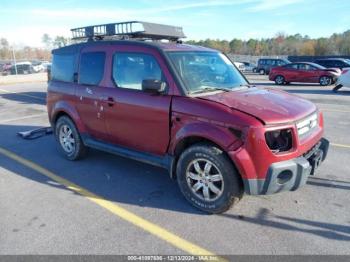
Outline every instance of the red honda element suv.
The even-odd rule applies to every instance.
[[[304,185],[309,177],[326,157],[329,143],[323,136],[323,115],[314,104],[299,97],[278,90],[257,88],[251,85],[227,57],[216,50],[183,44],[178,40],[184,36],[181,28],[142,22],[125,22],[72,29],[74,39],[83,41],[72,45],[53,50],[52,70],[48,86],[47,107],[50,121],[60,150],[67,159],[74,160],[84,157],[90,147],[166,168],[172,178],[176,179],[183,195],[193,206],[210,213],[219,213],[227,210],[245,194],[260,195],[295,190]]]

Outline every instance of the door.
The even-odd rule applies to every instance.
[[[171,100],[171,96],[166,93],[162,94],[153,94],[142,91],[142,80],[147,79],[157,79],[169,83],[169,73],[163,74],[166,68],[163,60],[156,50],[144,48],[136,48],[131,46],[130,48],[124,47],[115,47],[112,60],[113,67],[111,72],[114,85],[110,90],[108,95],[105,99],[106,106],[106,126],[112,143],[136,150],[151,153],[158,155],[164,155],[167,151],[169,141],[170,127],[170,117],[169,119]]]
[[[288,64],[282,67],[284,68],[284,69],[282,74],[287,82],[292,82],[297,81],[298,75],[298,69],[297,64]]]
[[[307,64],[299,64],[298,69],[299,67],[299,72],[300,72],[298,81],[303,82],[314,83],[319,81],[319,78],[317,68],[311,65]]]
[[[103,78],[104,72],[106,54],[103,52],[95,51],[93,52],[82,52],[80,58],[78,78],[78,83],[76,86],[77,108],[79,116],[85,126],[89,136],[103,140],[107,139],[107,135],[105,121],[104,106],[100,99],[100,98],[105,96],[105,88],[101,87],[100,84]]]

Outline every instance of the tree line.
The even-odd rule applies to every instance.
[[[308,36],[303,36],[299,34],[291,35],[287,35],[284,33],[277,33],[275,37],[263,39],[255,39],[243,40],[234,38],[231,41],[215,39],[209,39],[196,41],[192,40],[186,42],[186,43],[208,47],[221,50],[222,52],[240,55],[269,56],[282,55],[303,55],[307,56],[340,55],[350,55],[350,30],[346,31],[346,32],[338,34],[333,34],[332,36],[312,39]]]
[[[12,46],[6,38],[0,38],[0,60],[13,60],[13,55],[18,60],[50,60],[51,56],[51,51],[53,48],[57,48],[68,45],[70,43],[70,39],[65,37],[61,36],[52,37],[47,34],[44,34],[41,40],[45,47],[40,48],[27,46]]]
[[[194,40],[186,41],[186,43],[208,47],[220,50],[225,53],[231,54],[242,55],[267,56],[284,55],[305,55],[309,56],[336,55],[350,55],[350,30],[338,34],[334,34],[329,37],[325,37],[313,39],[308,36],[303,36],[299,34],[291,35],[280,32],[275,35],[275,37],[262,39],[255,39],[243,40],[235,38],[230,41],[215,39],[210,39],[195,41]],[[65,46],[71,43],[71,39],[61,36],[52,37],[48,34],[44,34],[41,40],[45,47],[41,48],[35,48],[27,46],[13,48],[6,38],[0,38],[0,60],[9,60],[13,59],[13,52],[18,60],[25,59],[32,60],[36,59],[45,60],[49,60],[51,55],[51,49]]]

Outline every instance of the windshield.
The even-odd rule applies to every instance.
[[[247,82],[234,66],[230,60],[223,54],[215,52],[207,52],[195,51],[193,52],[167,52],[170,58],[183,82],[190,93],[198,93],[219,90],[230,91],[236,88],[239,88],[248,84]]]

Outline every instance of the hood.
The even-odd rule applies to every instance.
[[[198,97],[199,98],[212,101],[223,104],[233,109],[244,112],[257,118],[265,124],[278,124],[291,122],[300,119],[309,115],[315,111],[316,107],[313,103],[309,101],[283,91],[281,91],[270,89],[248,88],[242,90],[218,93],[211,95]]]

